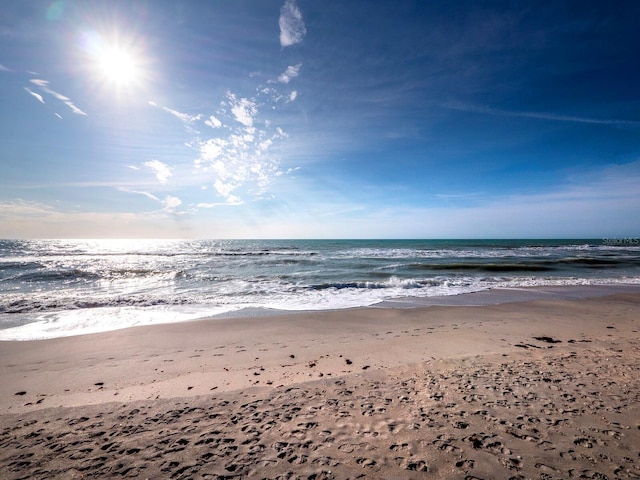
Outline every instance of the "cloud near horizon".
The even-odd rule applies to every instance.
[[[637,235],[636,225],[629,223],[629,218],[640,209],[640,191],[636,188],[640,181],[640,160],[626,165],[612,165],[580,178],[568,179],[561,188],[541,193],[497,196],[493,195],[478,195],[466,206],[443,205],[437,206],[391,206],[381,209],[373,209],[365,204],[327,198],[312,205],[292,205],[288,212],[286,224],[282,224],[282,216],[277,212],[262,215],[249,226],[243,223],[242,216],[233,215],[219,219],[215,229],[201,225],[200,220],[190,214],[192,206],[181,212],[182,200],[170,194],[162,198],[150,193],[119,187],[121,191],[145,196],[161,204],[160,209],[134,215],[121,213],[99,213],[64,211],[47,204],[17,199],[11,202],[0,202],[0,237],[9,237],[12,228],[18,223],[35,236],[46,237],[47,227],[66,225],[70,228],[80,220],[100,230],[98,222],[108,222],[114,232],[127,232],[134,221],[146,226],[163,217],[180,217],[183,227],[207,237],[218,239],[221,231],[230,232],[226,238],[254,238],[257,232],[263,237],[282,238],[297,236],[312,238],[381,238],[380,232],[390,225],[405,238],[609,238]],[[248,205],[230,202],[201,202],[192,207],[206,209],[229,206],[242,209]],[[130,232],[141,232],[139,228]]]

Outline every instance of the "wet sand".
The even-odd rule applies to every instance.
[[[6,479],[37,478],[305,478],[458,478],[462,479],[557,478],[640,478],[640,294],[626,294],[577,300],[543,300],[495,305],[397,309],[377,308],[271,317],[219,319],[130,329],[100,334],[31,342],[0,342],[0,471]]]

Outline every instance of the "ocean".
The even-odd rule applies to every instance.
[[[625,239],[567,240],[0,240],[0,340],[21,340],[50,338],[112,330],[131,326],[183,321],[219,315],[257,315],[281,311],[331,310],[378,305],[410,304],[425,304],[423,299],[444,298],[486,290],[599,285],[640,285],[640,242],[634,238]]]

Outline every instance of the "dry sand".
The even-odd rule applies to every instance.
[[[640,478],[640,293],[582,300],[529,302],[477,307],[433,307],[417,309],[364,309],[262,318],[214,320],[131,329],[101,334],[33,342],[0,342],[0,479],[160,478],[182,479],[253,478],[381,478],[538,479],[593,478],[597,479]]]

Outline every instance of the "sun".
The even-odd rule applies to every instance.
[[[105,81],[121,87],[128,86],[134,84],[138,79],[139,74],[136,59],[132,53],[117,47],[107,47],[102,50],[98,56],[98,68]]]
[[[126,35],[115,29],[109,34],[101,33],[95,30],[89,29],[78,33],[78,53],[82,55],[78,60],[78,64],[83,65],[95,85],[105,92],[116,93],[120,95],[129,94],[144,86],[149,78],[149,60],[146,54],[145,40],[135,35]]]

